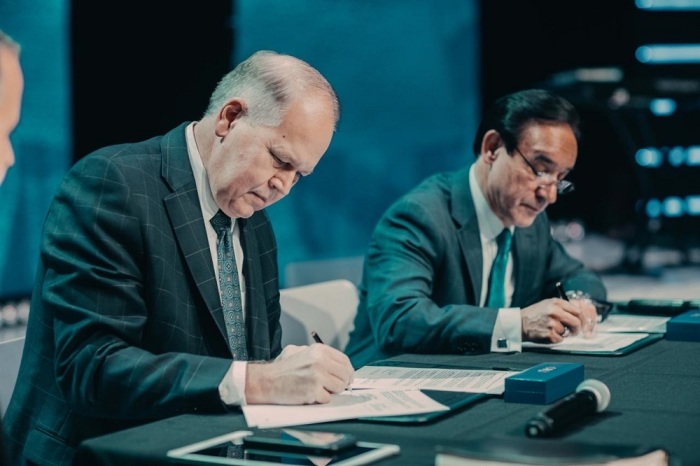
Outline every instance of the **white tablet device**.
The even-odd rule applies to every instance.
[[[254,435],[252,430],[240,430],[168,451],[168,457],[191,461],[195,463],[204,464],[272,466],[282,464],[287,464],[315,466],[346,466],[365,465],[399,453],[400,447],[394,444],[385,444],[365,442],[357,442],[353,445],[335,451],[319,452],[314,445],[307,451],[300,447],[288,448],[277,445],[265,445],[244,441],[245,437]]]

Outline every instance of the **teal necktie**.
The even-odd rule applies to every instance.
[[[506,228],[495,238],[499,249],[493,263],[489,280],[489,289],[486,303],[486,307],[501,308],[505,306],[505,294],[506,268],[512,241],[512,235],[510,229]]]
[[[217,255],[222,307],[225,320],[229,344],[234,360],[239,361],[244,361],[248,359],[246,343],[245,326],[241,298],[239,279],[233,247],[231,225],[231,219],[220,210],[210,221],[217,234]]]

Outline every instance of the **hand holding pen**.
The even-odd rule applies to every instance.
[[[597,312],[591,300],[583,297],[577,297],[574,293],[574,301],[579,309],[580,312],[579,317],[582,332],[585,337],[589,337],[592,335],[597,319]],[[570,302],[572,302],[562,286],[561,282],[557,282],[556,285],[560,298]],[[571,329],[565,325],[564,333],[562,333],[562,337],[568,337],[571,333]]]
[[[320,337],[316,331],[312,331],[311,334],[312,337],[316,343],[320,344],[324,344],[323,340]],[[350,392],[352,392],[352,387],[349,383],[346,389],[347,390]]]

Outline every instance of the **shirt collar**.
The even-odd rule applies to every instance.
[[[470,167],[469,174],[469,181],[470,189],[474,205],[480,233],[486,240],[494,240],[502,231],[505,227],[500,220],[491,209],[476,179],[476,163]],[[514,227],[510,227],[511,233],[514,233]]]
[[[218,212],[219,208],[214,199],[211,190],[207,174],[202,161],[201,156],[198,150],[194,134],[194,127],[197,122],[192,122],[186,128],[186,140],[188,152],[191,164],[202,211],[203,215],[206,220],[210,219]]]

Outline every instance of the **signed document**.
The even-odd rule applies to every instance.
[[[545,348],[555,351],[568,351],[589,352],[593,353],[598,352],[614,352],[625,348],[648,337],[649,333],[610,333],[596,332],[593,336],[587,337],[580,335],[564,338],[563,342],[550,344],[527,342],[522,342],[522,347],[530,349]]]
[[[384,366],[365,366],[356,371],[353,388],[381,388],[426,389],[448,391],[455,391],[475,393],[502,394],[505,388],[504,379],[519,372],[517,371],[466,369],[419,368]]]
[[[628,332],[633,333],[637,332],[656,333],[666,333],[666,323],[671,317],[651,316],[644,316],[628,314],[611,314],[606,320],[596,325],[595,331],[602,333],[623,333]]]
[[[395,389],[356,389],[353,384],[353,390],[333,395],[331,403],[295,406],[279,405],[249,405],[241,407],[249,427],[269,428],[310,424],[365,417],[414,414],[437,411],[448,410],[447,406],[437,402],[419,390]]]

